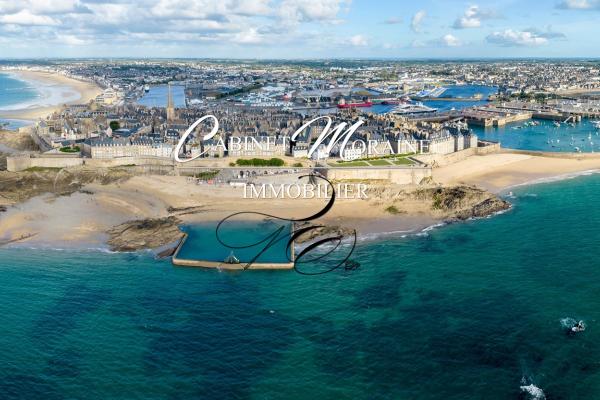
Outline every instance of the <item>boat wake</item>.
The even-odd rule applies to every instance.
[[[568,317],[565,317],[560,320],[561,327],[565,329],[570,329],[577,324],[578,321],[576,319]]]

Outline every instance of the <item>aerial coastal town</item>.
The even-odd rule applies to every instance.
[[[189,126],[204,115],[214,115],[220,124],[218,134],[209,140],[201,139],[212,128],[209,120],[196,129],[199,134],[187,136],[180,157],[195,160],[186,167],[284,166],[352,169],[356,179],[368,169],[421,167],[435,161],[435,155],[446,155],[470,149],[472,153],[496,150],[499,144],[478,138],[472,127],[499,127],[510,123],[537,124],[539,120],[551,120],[555,124],[576,124],[584,118],[600,117],[600,69],[597,64],[585,61],[416,62],[356,61],[252,61],[130,60],[110,61],[82,60],[65,62],[4,63],[2,71],[21,70],[51,72],[98,85],[103,91],[87,103],[69,103],[21,130],[29,132],[42,153],[8,157],[8,169],[16,171],[34,167],[64,167],[83,164],[90,160],[109,165],[152,164],[173,165],[174,149]],[[320,116],[331,116],[333,123],[362,121],[346,146],[319,139],[327,123],[325,118],[317,119],[293,136],[303,125]],[[581,151],[574,142],[571,151]]]
[[[0,400],[26,399],[389,400],[513,399],[540,400],[600,399],[600,268],[600,46],[600,0],[421,0],[0,0]]]
[[[56,103],[46,107],[43,98],[36,100],[38,106],[0,113],[5,128],[0,134],[0,210],[5,217],[0,223],[3,243],[50,243],[74,240],[121,251],[158,248],[181,241],[181,225],[220,220],[238,208],[258,213],[269,206],[287,218],[314,211],[321,204],[300,188],[299,180],[311,175],[326,179],[340,191],[336,206],[321,221],[336,232],[365,234],[396,231],[417,231],[436,223],[489,216],[511,208],[500,192],[535,179],[598,168],[600,157],[600,67],[594,61],[528,61],[428,62],[348,60],[315,61],[123,60],[68,60],[4,61],[0,71],[34,83]],[[61,207],[35,203],[50,192],[60,198]],[[31,213],[42,213],[44,218],[31,220]],[[65,229],[61,235],[56,232],[57,223]]]

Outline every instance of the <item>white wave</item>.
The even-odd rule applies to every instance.
[[[391,236],[395,236],[403,238],[411,234],[417,233],[413,230],[399,230],[395,231],[375,232],[357,235],[357,241],[369,241],[379,239],[383,237]]]
[[[571,328],[577,324],[577,320],[573,319],[575,318],[566,317],[564,319],[563,317],[560,321],[561,326],[566,329],[570,329]]]
[[[24,78],[17,74],[9,74],[11,78],[19,80],[28,84],[24,89],[35,90],[35,98],[27,101],[6,106],[0,107],[0,111],[13,111],[41,107],[54,106],[75,101],[81,98],[81,94],[75,89],[70,86],[63,84],[38,81],[33,79]]]
[[[543,400],[547,399],[542,389],[532,384],[524,386],[520,386],[521,391],[522,391],[530,395],[531,400]]]
[[[534,179],[526,182],[513,185],[504,188],[503,192],[513,188],[540,184],[556,182],[573,179],[582,176],[588,176],[600,173],[600,169],[593,169],[591,170],[587,170],[569,173],[561,174],[553,176],[541,178]]]

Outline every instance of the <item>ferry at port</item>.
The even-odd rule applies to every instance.
[[[416,94],[417,97],[421,97],[436,98],[441,96],[447,89],[446,87],[437,87],[435,88],[421,91]]]
[[[437,112],[437,108],[427,106],[420,102],[410,103],[400,104],[390,111],[390,113],[400,115],[426,114],[433,113]]]
[[[372,107],[374,103],[369,99],[364,100],[366,101],[356,102],[348,102],[343,98],[338,102],[337,107],[340,109],[346,109],[364,107]]]

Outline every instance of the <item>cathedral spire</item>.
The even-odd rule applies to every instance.
[[[168,89],[167,106],[166,110],[167,112],[167,121],[173,121],[175,118],[175,111],[173,101],[171,86],[171,85],[170,81],[168,84]]]

